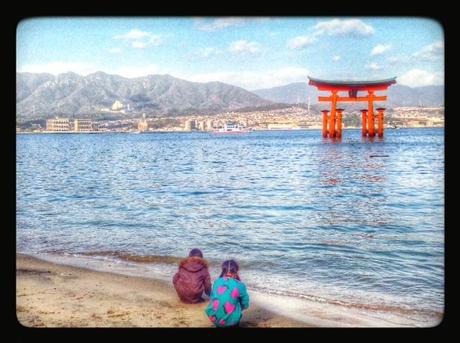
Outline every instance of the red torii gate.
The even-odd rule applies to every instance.
[[[396,77],[384,80],[370,81],[340,81],[322,80],[309,77],[309,84],[315,86],[320,91],[330,91],[332,96],[318,96],[319,102],[331,102],[331,109],[329,117],[328,110],[323,110],[323,137],[335,137],[340,138],[342,135],[342,115],[343,109],[337,107],[337,102],[348,102],[363,101],[368,102],[368,109],[361,110],[362,114],[362,136],[375,137],[374,101],[386,101],[388,96],[376,96],[373,92],[386,90],[389,86],[396,83]],[[377,108],[378,114],[378,136],[383,137],[383,116],[385,108]],[[357,96],[358,91],[367,91],[367,96]],[[348,97],[339,96],[337,92],[344,92],[348,92]]]

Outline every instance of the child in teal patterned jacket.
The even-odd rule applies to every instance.
[[[242,317],[242,311],[249,307],[249,296],[245,284],[241,282],[238,273],[239,267],[235,260],[228,260],[223,263],[222,268],[222,272],[219,278],[214,283],[209,304],[205,311],[211,321],[218,327],[237,327]]]

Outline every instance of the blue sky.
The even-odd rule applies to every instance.
[[[201,18],[183,17],[119,18],[103,17],[99,18],[45,17],[28,19],[19,23],[17,30],[17,72],[45,72],[56,74],[71,71],[83,75],[99,71],[130,77],[136,77],[151,74],[167,74],[195,82],[221,81],[251,90],[283,85],[293,82],[306,81],[308,76],[330,79],[375,79],[397,76],[399,83],[411,86],[444,85],[444,38],[442,26],[432,19],[403,17],[344,17],[340,18],[324,17],[235,17]]]

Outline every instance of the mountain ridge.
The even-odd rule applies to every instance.
[[[58,115],[67,116],[83,116],[98,119],[110,116],[117,118],[128,118],[142,113],[174,116],[194,113],[211,114],[226,111],[240,111],[246,109],[266,109],[271,107],[288,106],[292,104],[306,104],[309,100],[312,106],[317,106],[318,90],[306,82],[296,82],[281,86],[250,91],[243,88],[216,81],[203,83],[184,80],[168,74],[151,74],[141,77],[129,78],[100,71],[84,76],[71,72],[54,75],[47,73],[16,73],[17,85],[17,115],[19,119],[46,118]],[[381,104],[387,107],[418,106],[439,107],[444,105],[444,86],[436,86],[410,87],[396,84],[387,90],[388,101]],[[359,103],[349,103],[346,107],[351,110],[359,109],[363,105]]]
[[[108,74],[100,71],[84,76],[71,72],[55,75],[44,73],[17,73],[17,116],[26,117],[36,116],[43,112],[47,116],[60,115],[99,114],[115,112],[128,115],[136,115],[143,112],[158,114],[184,114],[197,111],[206,113],[250,107],[266,106],[272,103],[242,88],[216,81],[204,83],[187,81],[168,75],[153,74],[142,77],[128,78],[113,74]],[[116,104],[117,110],[110,110]]]

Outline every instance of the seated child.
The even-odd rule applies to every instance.
[[[249,308],[249,296],[247,292],[245,284],[241,282],[238,273],[239,267],[235,260],[227,260],[222,265],[222,272],[219,278],[214,283],[212,290],[210,302],[205,312],[216,327],[237,327],[242,317],[242,310]]]
[[[211,282],[208,267],[208,263],[203,258],[202,252],[198,249],[192,249],[189,254],[189,257],[181,261],[180,263],[178,272],[173,276],[173,283],[177,293],[182,302],[187,303],[197,303],[205,301],[202,297],[203,292],[210,296],[211,290]]]

